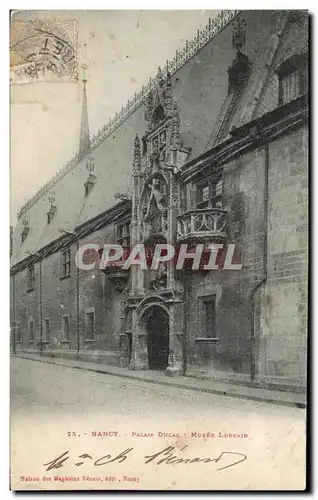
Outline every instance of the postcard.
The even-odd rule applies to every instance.
[[[126,10],[11,11],[10,38],[11,159],[10,290],[10,391],[11,397],[10,488],[15,491],[104,490],[169,491],[300,491],[306,489],[306,405],[308,288],[308,10],[227,10],[223,11],[177,10]]]

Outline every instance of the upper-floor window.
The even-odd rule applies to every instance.
[[[209,179],[197,185],[197,208],[223,208],[223,182],[222,177],[215,178]]]
[[[69,249],[62,251],[61,256],[61,276],[62,278],[70,276],[71,266],[71,250]]]
[[[279,105],[285,104],[295,99],[308,91],[308,71],[307,54],[299,54],[293,56],[281,64],[277,72],[279,77]]]
[[[27,269],[27,291],[31,291],[34,290],[35,286],[35,276],[34,265],[30,265]]]
[[[116,231],[116,240],[118,244],[123,246],[124,247],[129,247],[130,245],[130,223],[131,222],[127,221],[122,223],[116,224],[115,233]]]

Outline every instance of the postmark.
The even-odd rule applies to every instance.
[[[77,24],[76,19],[63,20],[54,18],[48,18],[42,19],[39,18],[30,20],[14,20],[11,25],[10,54],[10,81],[12,85],[17,84],[34,82],[39,81],[61,81],[67,82],[77,80]]]

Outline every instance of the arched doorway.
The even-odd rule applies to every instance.
[[[168,367],[169,345],[169,317],[166,311],[162,307],[154,305],[147,310],[145,314],[145,325],[147,333],[148,361],[150,370],[164,370]]]

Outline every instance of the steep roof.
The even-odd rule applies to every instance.
[[[283,41],[288,38],[290,30],[298,31],[288,19],[288,11],[244,11],[242,14],[246,22],[247,43],[243,49],[251,65],[251,73],[243,92],[239,96],[231,113],[226,113],[228,89],[228,68],[232,64],[235,54],[232,45],[233,18],[237,15],[237,11],[226,11],[215,24],[211,24],[181,51],[169,65],[169,69],[172,74],[173,91],[180,113],[180,127],[183,146],[191,148],[189,161],[213,146],[215,139],[215,130],[220,125],[220,121],[228,119],[227,131],[234,125],[239,126],[252,119],[255,115],[269,111],[275,99],[266,98],[266,88],[270,85],[273,72],[266,73],[265,68],[288,51],[288,43]],[[88,177],[85,158],[80,160],[76,159],[65,167],[21,209],[19,218],[14,232],[11,266],[26,258],[26,250],[36,251],[60,237],[59,228],[71,230],[110,208],[119,202],[114,195],[118,192],[129,193],[132,179],[132,148],[136,133],[142,136],[146,129],[144,100],[147,94],[147,89],[143,89],[124,109],[121,114],[116,116],[92,141],[92,156],[95,169],[96,181],[90,196],[84,197],[84,184]],[[56,212],[49,225],[46,214],[49,209],[49,197],[53,192],[55,198]],[[21,243],[21,236],[24,218],[28,221],[29,231],[25,241]]]

